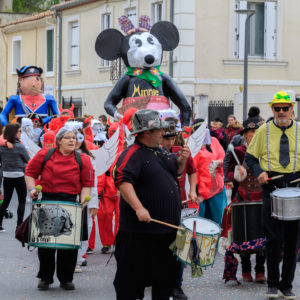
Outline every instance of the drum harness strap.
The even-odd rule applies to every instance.
[[[43,163],[42,161],[41,171],[41,173],[46,163],[51,157],[54,153],[56,149],[56,147],[52,147],[54,148],[50,148],[47,153],[45,157]],[[82,169],[82,162],[80,154],[76,151],[74,151],[75,157],[75,159],[78,164],[80,168],[80,172]]]
[[[50,148],[46,154],[46,155],[43,162],[42,161],[41,169],[41,173],[46,163],[51,157],[54,153],[56,149],[56,147],[52,147],[54,148]],[[75,159],[78,165],[79,165],[80,171],[81,173],[82,167],[82,162],[81,157],[79,152],[75,151],[74,150]],[[79,195],[77,195],[77,199],[76,202],[79,202]]]
[[[298,144],[298,137],[299,135],[298,122],[295,122],[296,126],[296,139],[295,146],[294,163],[293,171],[295,174],[296,170],[297,164]],[[269,150],[270,131],[270,126],[269,122],[266,124],[267,128],[267,155],[268,167],[268,171],[271,171],[270,155]]]

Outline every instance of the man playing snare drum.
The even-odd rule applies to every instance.
[[[132,300],[144,298],[144,290],[146,286],[152,286],[152,299],[166,300],[170,297],[179,273],[180,264],[176,259],[169,247],[176,237],[176,229],[152,222],[151,218],[177,225],[180,221],[181,204],[177,178],[182,172],[190,152],[187,146],[183,147],[181,155],[178,157],[160,147],[165,127],[169,125],[160,120],[158,112],[148,109],[136,111],[133,118],[133,134],[137,134],[135,143],[123,152],[117,162],[114,172],[115,184],[121,192],[120,207],[120,218],[119,229],[116,239],[116,246],[115,255],[117,263],[117,269],[114,284],[118,300]]]
[[[299,220],[287,221],[275,219],[271,215],[271,199],[270,194],[277,188],[282,188],[296,186],[297,183],[291,185],[291,181],[300,177],[300,160],[296,158],[300,151],[299,124],[292,119],[293,108],[294,104],[287,93],[280,91],[274,95],[273,100],[270,104],[274,117],[274,119],[260,127],[255,134],[245,156],[245,162],[257,178],[263,189],[263,225],[267,240],[266,250],[268,277],[267,281],[268,285],[268,290],[266,296],[270,298],[278,297],[278,289],[281,291],[285,299],[295,299],[296,297],[292,291],[292,284],[296,267],[297,241],[299,224]],[[284,245],[284,255],[281,276],[281,281],[279,267],[282,245]],[[285,175],[281,178],[272,180],[268,179],[281,174]]]

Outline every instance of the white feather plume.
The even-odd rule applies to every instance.
[[[99,176],[106,172],[111,166],[115,160],[116,158],[119,142],[119,127],[116,131],[106,143],[100,148],[96,150],[91,150],[91,151],[95,157],[96,167],[95,176]]]

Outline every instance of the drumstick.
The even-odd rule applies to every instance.
[[[238,165],[240,165],[240,162],[238,158],[235,153],[234,148],[235,147],[231,144],[228,145],[228,149],[231,153],[232,152],[233,155]]]
[[[297,179],[289,182],[291,183],[295,183],[300,181],[300,178]]]
[[[281,174],[283,175],[278,175],[267,179],[267,181],[269,181],[281,178],[285,175]],[[291,181],[291,183],[292,183],[292,182]]]
[[[182,201],[182,204],[192,201],[192,199],[190,199]]]
[[[182,227],[177,226],[161,221],[154,219],[151,218],[150,221],[154,222],[170,227],[180,230],[184,230],[185,231],[186,229]]]

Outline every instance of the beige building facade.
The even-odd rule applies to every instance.
[[[10,10],[12,6],[12,1],[1,1],[0,4],[0,26],[4,24],[10,23],[28,16],[27,14],[15,13],[9,12],[6,10]],[[6,66],[6,59],[7,43],[6,38],[0,33],[0,70],[5,70]],[[1,71],[3,72],[0,72],[0,110],[3,106],[3,102],[4,103],[7,96],[5,92],[5,85],[7,80],[6,76],[6,72]]]
[[[45,93],[55,95],[56,77],[55,43],[56,27],[56,19],[53,12],[49,11],[48,12],[30,16],[1,25],[0,24],[1,35],[4,42],[3,44],[4,48],[3,55],[1,55],[1,63],[5,74],[4,83],[1,90],[0,98],[6,98],[16,93],[18,76],[17,77],[16,69],[26,65],[33,65],[42,67],[44,71],[43,76],[45,84]]]
[[[115,28],[119,30],[118,17],[125,14],[134,22],[138,21],[139,16],[146,14],[150,16],[153,22],[172,19],[180,32],[180,44],[174,51],[171,63],[168,52],[164,54],[161,70],[167,73],[171,72],[175,80],[192,105],[196,116],[204,117],[208,115],[210,101],[218,100],[231,100],[234,104],[234,112],[240,120],[242,119],[245,25],[245,15],[235,13],[239,9],[255,9],[256,13],[250,20],[250,49],[248,57],[248,107],[255,105],[260,106],[263,117],[267,118],[270,114],[267,103],[277,90],[287,90],[295,100],[300,94],[300,62],[297,48],[300,43],[300,21],[297,15],[300,10],[300,2],[296,0],[274,0],[270,1],[256,0],[251,1],[241,0],[188,0],[114,0],[108,1],[74,0],[62,3],[51,8],[53,15],[32,22],[32,28],[24,29],[23,25],[8,26],[1,30],[7,39],[7,78],[6,89],[7,95],[14,92],[16,85],[16,76],[12,71],[12,46],[14,37],[22,36],[22,64],[36,64],[45,68],[46,56],[46,31],[48,26],[53,26],[55,39],[54,64],[53,74],[45,77],[45,83],[56,98],[67,106],[72,102],[75,106],[78,114],[88,114],[99,115],[104,113],[103,103],[118,78],[112,80],[111,76],[119,71],[115,63],[104,61],[97,56],[94,48],[97,35],[106,28]],[[34,47],[27,46],[30,41]]]

